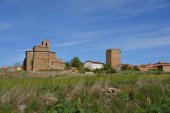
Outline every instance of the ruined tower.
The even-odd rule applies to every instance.
[[[115,68],[121,64],[121,50],[119,49],[110,49],[106,50],[106,64],[112,65],[110,66],[113,68]]]

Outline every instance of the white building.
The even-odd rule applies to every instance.
[[[86,61],[84,64],[84,68],[86,68],[92,70],[99,69],[103,68],[104,63],[91,61]]]

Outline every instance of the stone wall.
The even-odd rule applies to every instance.
[[[32,70],[33,68],[33,52],[27,51],[26,54],[26,70]]]
[[[56,60],[56,53],[54,52],[50,52],[49,55],[49,63],[50,61],[49,65],[52,65],[52,62]]]
[[[57,62],[53,63],[52,64],[50,67],[50,69],[57,69],[64,70],[65,68],[65,64],[63,63],[55,63]]]
[[[36,51],[50,51],[49,47],[39,46],[34,46],[33,50]]]
[[[166,72],[170,72],[170,66],[162,66],[163,71]]]
[[[34,54],[33,67],[34,72],[35,71],[40,70],[44,70],[48,69],[49,63],[49,52],[35,52]]]

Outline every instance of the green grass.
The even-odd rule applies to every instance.
[[[39,113],[169,113],[170,109],[170,74],[162,74],[158,72],[140,73],[142,72],[126,72],[122,72],[110,75],[83,76],[75,76],[65,75],[56,77],[44,78],[0,78],[0,113],[34,113],[32,112]],[[119,88],[122,91],[116,95],[108,94],[102,90],[109,87]],[[22,110],[23,105],[24,109]]]

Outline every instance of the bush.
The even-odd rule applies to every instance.
[[[93,71],[93,72],[99,74],[103,72],[105,72],[101,69],[96,69],[94,70]]]
[[[128,64],[124,64],[121,68],[121,70],[125,71],[126,70],[132,70],[132,66],[131,68]]]
[[[116,70],[115,69],[111,69],[107,71],[106,70],[106,74],[111,74],[116,73]]]
[[[91,72],[93,71],[87,68],[82,69],[86,72]]]
[[[136,65],[133,69],[135,71],[140,71]]]
[[[112,70],[112,68],[110,64],[104,64],[104,65],[102,70],[109,71],[107,70]]]

